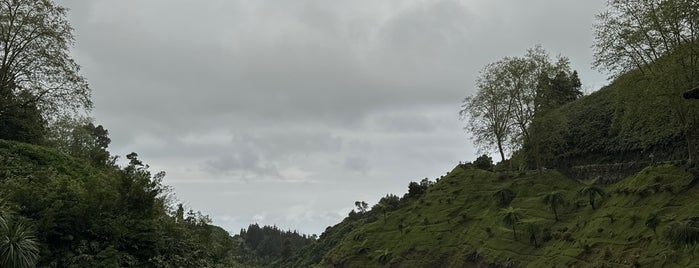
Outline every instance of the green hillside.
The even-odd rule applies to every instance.
[[[7,258],[28,252],[38,255],[38,266],[43,267],[241,267],[236,258],[236,241],[221,227],[211,225],[208,217],[192,211],[176,210],[168,205],[167,187],[161,184],[162,175],[150,173],[147,167],[131,155],[132,163],[125,167],[109,166],[97,167],[82,159],[75,158],[50,148],[12,141],[0,140],[0,234],[4,239],[0,249]],[[1,259],[0,266],[5,267],[7,260]]]
[[[609,163],[635,161],[650,161],[651,155],[656,160],[687,160],[687,144],[685,138],[685,123],[682,119],[692,120],[699,112],[699,101],[681,99],[683,92],[697,86],[697,81],[686,81],[682,78],[692,71],[683,69],[676,65],[660,62],[653,65],[668,65],[656,75],[648,75],[636,70],[622,75],[600,90],[562,107],[555,111],[565,116],[565,122],[555,126],[564,133],[563,138],[549,145],[552,151],[547,167],[562,167],[600,163]]]
[[[696,242],[699,224],[694,217],[699,216],[699,204],[694,200],[699,194],[699,187],[688,188],[693,176],[680,167],[664,165],[647,168],[622,183],[602,188],[607,194],[603,202],[598,200],[598,209],[592,210],[587,196],[577,194],[585,185],[569,179],[554,171],[511,176],[475,169],[456,168],[428,189],[425,195],[401,209],[389,213],[385,219],[379,219],[356,228],[343,237],[341,243],[328,252],[320,263],[319,267],[461,267],[482,264],[496,264],[504,266],[549,267],[614,267],[640,264],[644,267],[678,266],[699,265],[695,257],[699,252],[699,246],[695,243],[675,242],[669,235],[680,226],[687,227]],[[494,194],[502,188],[511,189],[516,195],[508,206],[518,210],[522,221],[516,224],[517,240],[513,239],[512,229],[503,223],[505,207],[499,206]],[[569,204],[558,209],[560,221],[556,222],[549,206],[543,203],[543,195],[556,191],[561,192]],[[655,233],[648,225],[649,219],[659,219]]]

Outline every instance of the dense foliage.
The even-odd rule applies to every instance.
[[[0,197],[17,208],[14,221],[32,226],[39,247],[39,266],[81,267],[112,266],[151,267],[235,265],[234,239],[219,227],[211,226],[208,217],[193,212],[177,213],[168,206],[167,188],[161,183],[164,173],[152,174],[134,153],[127,156],[131,162],[125,167],[114,166],[98,168],[49,148],[0,140]]]
[[[246,262],[258,265],[267,266],[276,266],[277,264],[288,260],[302,248],[314,242],[316,238],[315,236],[302,235],[295,231],[285,231],[281,230],[275,226],[265,226],[261,227],[257,224],[250,224],[247,229],[242,229],[238,235],[243,239],[244,250],[241,253]]]

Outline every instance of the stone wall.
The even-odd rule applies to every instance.
[[[613,184],[640,171],[647,166],[655,164],[673,164],[680,165],[684,163],[684,161],[670,161],[654,163],[647,161],[637,161],[635,162],[617,163],[611,164],[589,165],[574,166],[565,170],[561,170],[561,172],[570,178],[596,184]]]

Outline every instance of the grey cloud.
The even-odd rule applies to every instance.
[[[203,209],[235,232],[257,216],[266,223],[316,233],[346,215],[345,209],[355,201],[377,199],[387,193],[403,194],[409,180],[437,176],[476,154],[457,117],[460,101],[473,90],[474,79],[481,67],[504,56],[518,55],[539,42],[551,53],[569,56],[585,85],[602,85],[605,77],[589,69],[592,17],[606,1],[505,0],[501,1],[461,0],[248,1],[100,0],[58,0],[71,9],[70,20],[76,31],[75,57],[92,86],[95,105],[93,116],[110,131],[113,152],[123,155],[134,150],[156,170],[165,170],[178,195],[197,209]],[[268,201],[244,206],[230,206],[258,198]]]
[[[363,157],[351,156],[353,157],[349,157],[345,158],[344,163],[344,168],[350,171],[358,172],[364,174],[370,169],[369,159]]]

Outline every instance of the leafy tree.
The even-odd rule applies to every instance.
[[[49,143],[54,147],[74,157],[87,160],[95,167],[105,167],[115,165],[116,158],[111,156],[107,149],[111,141],[108,130],[101,125],[95,126],[91,118],[80,118],[76,119],[64,117],[53,124],[51,128],[51,137],[49,137]]]
[[[493,163],[492,158],[487,155],[484,154],[476,159],[473,163],[473,165],[477,168],[484,170],[492,171],[494,166]]]
[[[481,72],[476,81],[477,93],[472,96],[466,97],[462,105],[462,109],[460,113],[462,119],[468,118],[468,123],[466,128],[473,136],[474,141],[481,150],[486,150],[495,144],[501,157],[501,161],[505,161],[505,149],[508,144],[508,138],[512,131],[511,119],[514,102],[508,91],[508,86],[504,77],[506,75],[505,70],[506,60],[500,60],[500,61],[486,65]]]
[[[506,208],[508,209],[503,209],[502,213],[503,215],[503,220],[502,218],[503,223],[511,227],[513,232],[513,239],[517,241],[516,226],[521,220],[521,215],[518,209],[510,207]]]
[[[606,193],[600,188],[596,186],[592,185],[588,186],[586,186],[582,188],[579,192],[580,195],[586,196],[589,198],[589,202],[592,208],[592,209],[596,209],[595,202],[597,198],[602,198],[602,199],[606,197]]]
[[[562,192],[558,191],[554,191],[554,192],[547,193],[543,198],[543,200],[544,204],[548,205],[551,209],[554,214],[555,221],[559,221],[558,215],[557,212],[557,208],[566,204],[566,201],[564,196]]]
[[[699,50],[696,43],[699,38],[699,14],[695,11],[699,10],[699,2],[692,0],[610,0],[606,11],[597,15],[597,22],[594,27],[595,41],[594,46],[594,67],[610,72],[614,77],[637,68],[643,72],[654,72],[653,68],[663,68],[659,65],[650,65],[659,59],[672,53],[681,52],[676,58],[687,70],[693,70],[688,77],[697,77],[699,61]]]
[[[567,71],[561,70],[552,77],[542,76],[539,87],[536,98],[537,113],[544,112],[575,100],[582,96],[581,83],[577,71],[570,73]]]
[[[35,144],[43,144],[46,134],[46,122],[41,114],[41,112],[35,103],[28,103],[25,105],[16,105],[14,104],[27,102],[25,100],[32,97],[28,93],[22,92],[16,95],[8,94],[4,97],[0,92],[0,106],[5,106],[4,110],[0,110],[0,139],[12,140]]]
[[[373,207],[372,206],[372,211],[376,210],[381,212],[383,215],[385,221],[386,218],[386,214],[391,211],[397,210],[401,203],[401,199],[397,196],[393,194],[387,194],[386,196],[381,198],[377,204]]]
[[[366,202],[362,201],[357,201],[356,200],[355,205],[360,213],[364,213],[366,212],[368,208],[368,204]]]
[[[79,73],[80,68],[69,55],[69,49],[74,39],[72,29],[66,18],[66,9],[49,0],[12,0],[0,2],[0,99],[17,99],[13,102],[0,102],[0,117],[5,116],[8,111],[16,107],[28,107],[33,105],[39,108],[44,118],[50,121],[57,115],[75,113],[81,110],[91,108],[90,90],[86,81]],[[26,96],[21,99],[16,96]]]
[[[529,234],[530,244],[534,245],[535,249],[537,247],[539,247],[537,237],[540,231],[540,229],[538,225],[534,223],[528,223],[527,226],[527,230]]]
[[[645,97],[652,97],[676,114],[671,118],[684,127],[685,137],[689,137],[699,124],[699,118],[696,107],[684,100],[681,96],[684,91],[699,85],[699,11],[699,2],[694,0],[613,0],[608,2],[608,9],[597,16],[597,22],[595,26],[594,65],[599,69],[609,72],[613,78],[634,70],[639,70],[643,77],[652,81],[656,90],[640,93]],[[687,139],[687,149],[691,159],[694,140]]]
[[[499,206],[506,206],[510,204],[515,197],[516,195],[511,189],[507,188],[501,188],[493,194]]]
[[[430,180],[426,178],[422,180],[421,179],[420,183],[414,182],[410,182],[408,186],[408,193],[405,194],[405,197],[410,198],[418,198],[424,194],[430,186],[434,184],[433,182],[429,181]]]
[[[536,46],[521,57],[506,57],[495,63],[490,64],[485,67],[477,81],[477,90],[476,95],[465,98],[460,115],[469,118],[469,125],[467,129],[474,135],[474,139],[477,145],[483,147],[497,145],[503,161],[505,144],[515,149],[526,144],[534,147],[531,151],[538,167],[542,165],[538,147],[541,142],[531,142],[540,136],[531,134],[530,126],[536,115],[541,110],[545,103],[555,103],[562,102],[569,98],[577,98],[576,87],[579,92],[579,79],[573,81],[577,74],[571,71],[568,59],[560,56],[554,61],[541,46]],[[548,100],[543,101],[542,98],[553,98],[552,102]],[[559,80],[563,80],[561,86],[557,84]]]

